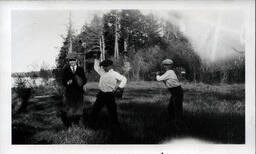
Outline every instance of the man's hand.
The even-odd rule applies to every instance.
[[[67,86],[68,85],[72,84],[72,80],[70,80],[67,82]]]
[[[156,74],[157,75],[161,76],[162,75],[166,72],[163,71],[157,71]]]
[[[84,93],[88,90],[87,89],[86,85],[83,85],[83,89]]]
[[[122,98],[123,93],[124,89],[119,87],[118,86],[114,92],[115,96],[118,98]]]

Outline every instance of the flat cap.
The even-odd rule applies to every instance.
[[[169,65],[173,64],[173,61],[170,59],[166,59],[162,61],[162,64],[165,65]]]
[[[113,64],[113,61],[109,60],[105,60],[101,62],[100,65],[101,66],[105,67],[110,66]]]

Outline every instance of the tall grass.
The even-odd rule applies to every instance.
[[[244,84],[238,84],[228,85],[224,84],[214,85],[184,83],[184,101],[183,105],[184,111],[184,117],[182,121],[170,121],[168,117],[167,108],[170,95],[162,83],[154,82],[132,82],[127,85],[124,92],[123,99],[117,100],[118,114],[120,123],[120,127],[114,129],[110,124],[109,116],[105,108],[100,112],[99,119],[93,127],[81,124],[72,126],[68,129],[64,127],[60,119],[57,115],[58,107],[61,103],[61,99],[49,94],[54,93],[54,87],[41,87],[40,92],[32,99],[28,106],[29,112],[14,115],[12,121],[13,136],[12,141],[13,144],[152,144],[165,143],[177,138],[190,137],[201,139],[210,143],[225,143],[240,144],[245,143],[245,89]],[[96,94],[98,90],[97,83],[88,83],[88,90],[86,94],[86,100],[90,102],[87,106],[87,113],[89,114],[95,99]]]

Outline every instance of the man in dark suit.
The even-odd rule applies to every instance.
[[[73,54],[68,54],[67,56],[68,62],[69,64],[63,68],[62,83],[65,88],[64,105],[61,112],[61,118],[65,126],[68,127],[72,125],[72,123],[74,124],[78,124],[83,113],[83,96],[85,85],[87,81],[83,68],[79,66],[78,65],[77,57]]]

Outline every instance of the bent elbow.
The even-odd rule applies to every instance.
[[[124,79],[124,84],[128,83],[127,82],[127,78],[125,76],[124,78],[123,81]]]

